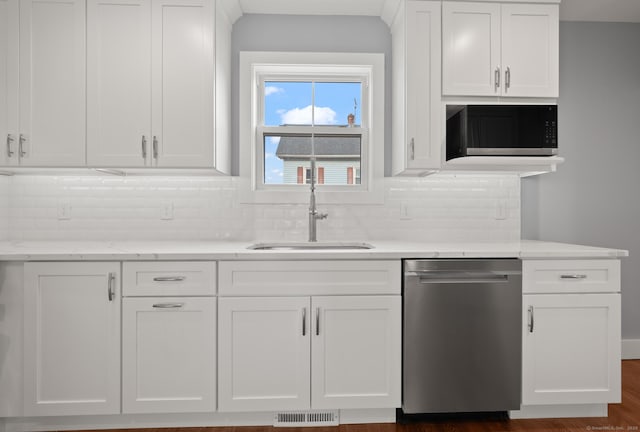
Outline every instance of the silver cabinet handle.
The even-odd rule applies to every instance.
[[[306,318],[307,308],[303,308],[302,317],[302,336],[306,336]]]
[[[505,73],[505,92],[510,86],[511,76],[510,67],[507,67]]]
[[[145,135],[142,135],[141,146],[143,160],[147,158],[147,140]]]
[[[7,134],[6,144],[7,148],[7,155],[8,157],[12,157],[14,153],[14,152],[12,149],[12,144],[15,140],[11,134]]]
[[[25,136],[22,134],[20,134],[19,137],[19,155],[20,157],[24,157],[26,154],[26,152],[23,145],[26,141],[27,140]]]
[[[152,305],[153,308],[162,309],[176,309],[184,307],[184,303],[157,303]]]
[[[320,308],[316,308],[316,335],[319,335],[320,333]]]
[[[108,299],[110,302],[114,300],[115,296],[115,280],[116,276],[114,272],[110,272],[108,278]]]
[[[411,137],[410,146],[411,160],[415,160],[415,139]]]
[[[156,136],[153,136],[153,143],[152,141],[153,149],[153,157],[154,159],[158,159],[158,140]]]
[[[580,280],[588,278],[586,274],[563,274],[559,277],[562,279]]]
[[[183,276],[167,276],[165,277],[155,277],[154,276],[153,281],[160,282],[178,282],[183,281],[187,278]]]
[[[528,311],[529,318],[528,329],[530,333],[533,333],[534,327],[534,310],[533,306],[529,306]]]
[[[497,90],[500,86],[500,67],[497,67],[494,74],[494,82],[495,90]]]

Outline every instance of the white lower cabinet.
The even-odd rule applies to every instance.
[[[179,261],[151,262],[123,262],[123,281],[122,392],[122,413],[171,413],[212,412],[216,410],[216,297],[216,262],[207,261],[183,262]]]
[[[400,330],[401,308],[400,296],[316,296],[312,297],[223,297],[219,299],[219,411],[250,411],[396,407],[400,405]]]
[[[27,262],[24,266],[24,416],[84,415],[95,414],[115,414],[120,412],[120,263],[104,262]]]
[[[216,299],[211,297],[153,297],[149,298],[124,298],[123,303],[123,316],[122,413],[212,412],[216,409],[215,349],[216,335]]]
[[[523,406],[544,405],[576,405],[618,403],[621,399],[621,305],[619,260],[530,260],[523,263]]]
[[[621,343],[620,326],[621,318],[620,293],[606,294],[569,294],[525,295],[523,315],[526,321],[523,339],[523,405],[585,404],[621,402],[621,364],[620,355]]]
[[[219,412],[292,410],[398,408],[401,402],[401,324],[400,261],[370,261],[325,260],[319,261],[220,262],[218,272],[220,277],[218,339],[218,396]]]
[[[311,404],[313,409],[352,408],[377,408],[398,407],[400,400],[399,383],[401,379],[400,353],[401,349],[401,296],[326,296],[312,298],[311,304],[315,322],[312,323]]]
[[[229,298],[219,298],[219,364],[218,374],[219,378],[218,401],[220,411],[261,411],[282,409],[299,410],[309,408],[310,402],[310,330],[309,326],[310,302],[309,297]]]

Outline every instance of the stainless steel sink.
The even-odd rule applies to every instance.
[[[247,249],[254,250],[270,251],[277,250],[365,250],[375,248],[371,244],[359,242],[282,242],[280,243],[258,243],[250,245]]]

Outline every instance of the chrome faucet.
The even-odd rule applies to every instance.
[[[319,213],[316,208],[315,185],[315,158],[312,158],[310,162],[311,162],[310,185],[311,183],[310,194],[309,217],[309,233],[308,242],[317,242],[317,220],[327,218],[328,214],[326,213]]]

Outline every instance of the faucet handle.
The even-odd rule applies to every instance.
[[[316,218],[322,220],[322,219],[326,219],[328,217],[328,213],[318,213],[316,216]]]

